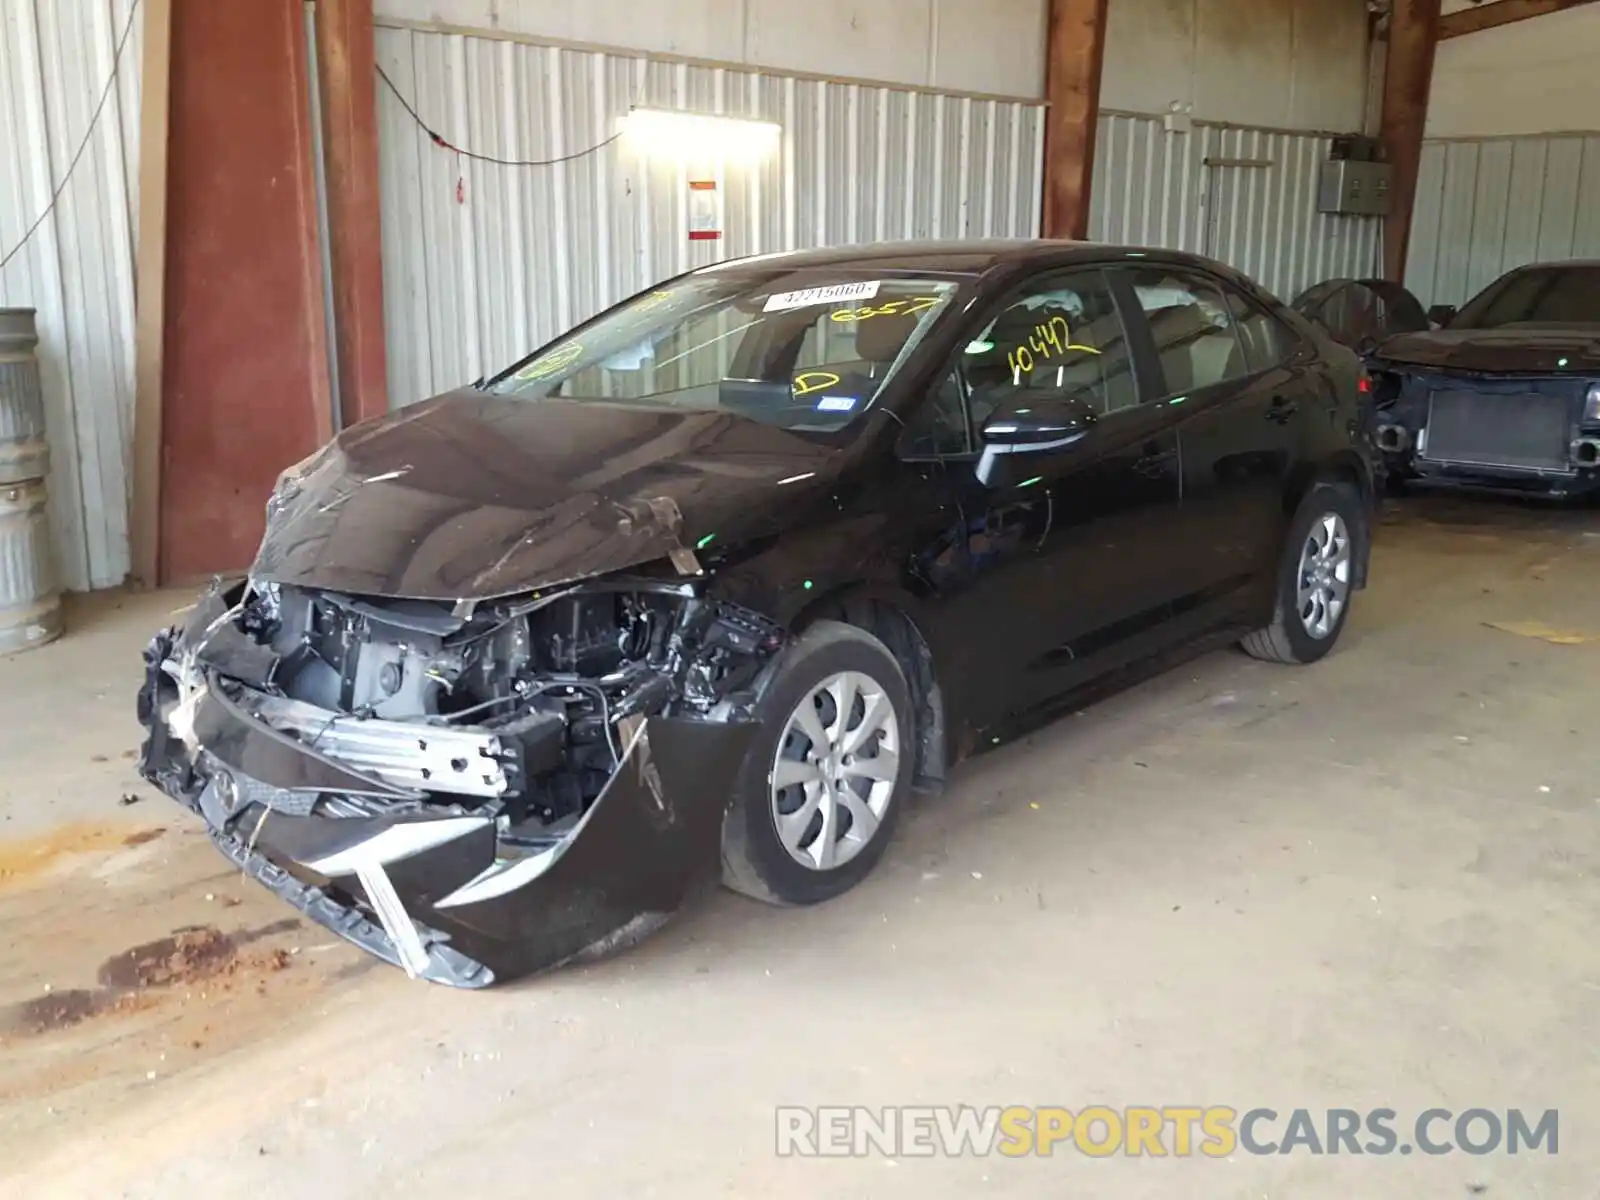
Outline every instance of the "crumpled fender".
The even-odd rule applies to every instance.
[[[383,959],[436,982],[472,988],[554,966],[670,916],[718,867],[723,813],[757,726],[751,723],[649,716],[637,726],[617,770],[574,830],[550,849],[514,858],[499,843],[492,819],[411,810],[373,819],[317,816],[252,801],[231,810],[209,794],[217,785],[196,768],[185,743],[167,734],[159,713],[160,661],[172,643],[168,633],[153,641],[139,715],[151,727],[140,769],[146,778],[204,817],[214,841],[235,863],[305,915]],[[251,718],[242,712],[228,726],[226,752],[237,762],[256,737],[270,740],[270,730],[250,730]],[[200,750],[210,770],[226,767],[211,754],[202,725]],[[279,790],[243,776],[252,797]]]

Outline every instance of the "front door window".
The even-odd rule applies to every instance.
[[[1020,293],[964,348],[963,371],[971,389],[972,424],[977,430],[1010,395],[1021,389],[1052,389],[1089,403],[1097,412],[1106,413],[1135,405],[1137,396],[1126,338],[1113,296],[1102,271],[1091,270],[1044,277]]]

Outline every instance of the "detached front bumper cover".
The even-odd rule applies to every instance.
[[[755,729],[747,723],[653,716],[633,725],[618,768],[575,826],[538,844],[506,840],[496,818],[452,805],[430,803],[332,760],[259,720],[227,694],[239,681],[223,679],[213,666],[192,663],[183,696],[170,668],[190,635],[214,621],[219,600],[212,598],[198,608],[186,627],[159,633],[147,650],[137,713],[147,732],[140,764],[141,775],[203,818],[217,847],[240,868],[315,922],[414,976],[457,987],[477,987],[551,967],[617,943],[666,919],[718,865],[722,811]],[[329,815],[322,800],[370,797],[364,809],[381,815]],[[189,738],[174,736],[172,716],[184,704],[190,708],[176,723]]]

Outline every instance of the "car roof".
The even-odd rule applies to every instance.
[[[1581,269],[1595,270],[1600,268],[1600,259],[1570,259],[1533,262],[1511,269],[1504,274],[1508,275],[1539,270]]]
[[[949,274],[981,275],[999,269],[1020,267],[1032,262],[1104,261],[1109,258],[1149,259],[1182,262],[1215,270],[1227,268],[1193,254],[1155,248],[1048,239],[951,239],[889,242],[810,249],[737,258],[702,269],[709,272],[732,270],[760,265],[799,270],[805,269],[927,271]]]

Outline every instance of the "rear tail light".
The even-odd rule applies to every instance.
[[[1358,380],[1358,392],[1365,394],[1370,394],[1372,390],[1371,380],[1366,374],[1362,374]]]

